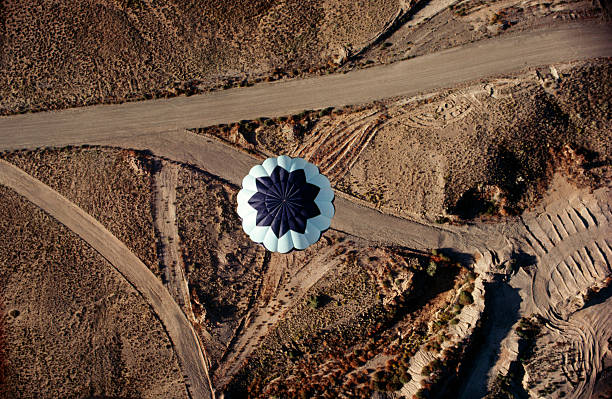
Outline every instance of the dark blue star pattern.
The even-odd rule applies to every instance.
[[[301,234],[305,232],[307,220],[320,214],[320,210],[314,201],[320,190],[318,186],[308,183],[303,169],[299,169],[292,172],[288,172],[280,166],[276,166],[270,176],[260,177],[256,179],[257,192],[247,201],[257,212],[256,222],[258,226],[271,226],[273,232],[279,239],[290,229]]]

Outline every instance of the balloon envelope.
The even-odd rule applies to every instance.
[[[316,166],[301,158],[293,158],[283,155],[275,158],[268,158],[260,165],[254,166],[243,180],[237,200],[238,204],[237,211],[242,220],[243,229],[254,242],[261,243],[270,251],[285,253],[295,249],[302,250],[318,241],[322,232],[329,228],[335,210],[333,205],[334,193],[327,178],[321,174]]]

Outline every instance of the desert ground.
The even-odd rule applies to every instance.
[[[25,4],[16,0],[0,4],[0,215],[0,392],[2,397],[249,398],[612,398],[612,324],[611,137],[612,49],[609,4],[597,1],[427,1],[323,2],[267,1],[236,3],[148,1],[38,2]],[[249,240],[236,213],[236,198],[243,176],[264,158],[282,154],[306,158],[329,178],[336,194],[333,224],[311,248],[286,254],[273,253]]]

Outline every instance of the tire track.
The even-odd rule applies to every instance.
[[[161,161],[159,170],[154,175],[154,187],[155,191],[154,206],[154,221],[156,232],[158,236],[158,244],[161,250],[161,263],[164,275],[163,282],[169,293],[183,310],[188,318],[192,323],[196,321],[193,312],[185,270],[179,244],[180,240],[178,232],[176,214],[176,191],[179,166],[172,162]]]

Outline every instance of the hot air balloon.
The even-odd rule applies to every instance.
[[[301,158],[293,158],[283,155],[278,157],[266,159],[261,165],[254,166],[242,182],[242,187],[237,196],[237,213],[242,219],[242,225],[245,232],[254,242],[261,243],[270,251],[286,253],[294,249],[303,250],[319,240],[321,233],[330,227],[331,220],[335,212],[333,204],[334,194],[327,177],[321,174],[316,166]]]

